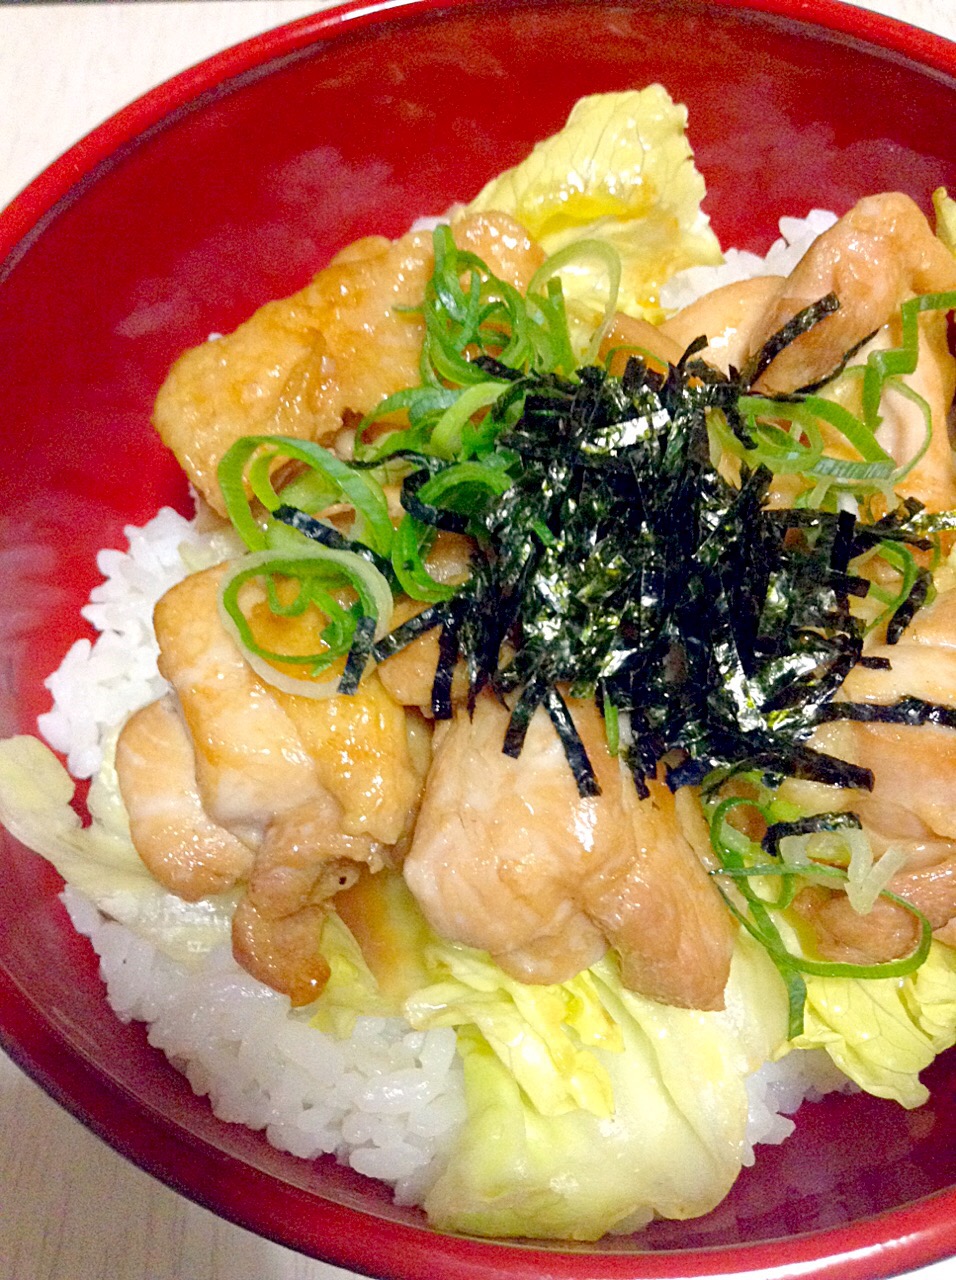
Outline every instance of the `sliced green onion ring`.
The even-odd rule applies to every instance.
[[[749,464],[762,463],[776,474],[804,474],[823,456],[823,438],[817,423],[817,415],[802,403],[775,400],[759,396],[741,396],[738,403],[740,412],[752,437],[764,443],[753,449],[746,448],[728,429],[725,445],[733,452]],[[794,422],[808,438],[808,444],[802,443],[773,423],[762,420],[769,417]]]
[[[279,436],[258,435],[242,437],[233,444],[221,460],[218,471],[219,482],[228,514],[238,532],[252,551],[262,551],[267,545],[266,531],[253,514],[245,485],[248,465],[250,487],[254,486],[255,495],[268,511],[274,510],[285,500],[273,489],[268,471],[275,459],[282,458],[303,462],[339,493],[356,511],[356,526],[350,535],[386,558],[390,552],[393,530],[386,499],[379,485],[364,472],[354,469],[326,449],[316,443]],[[260,449],[261,456],[253,458]]]
[[[595,239],[582,239],[565,246],[549,257],[535,273],[528,287],[528,297],[539,293],[542,287],[574,261],[583,258],[597,258],[606,269],[608,280],[608,292],[602,317],[595,330],[583,358],[585,364],[593,363],[603,338],[616,310],[620,289],[622,270],[620,255],[608,242]],[[564,371],[570,374],[571,368]]]
[[[397,528],[392,550],[392,566],[396,577],[403,591],[413,599],[429,603],[437,603],[453,599],[458,589],[455,585],[439,583],[428,571],[424,562],[435,536],[435,529],[407,513]]]
[[[463,429],[477,411],[492,406],[508,385],[500,381],[484,381],[464,389],[453,404],[442,413],[431,434],[429,444],[433,453],[442,458],[453,459],[461,450]]]
[[[919,351],[919,335],[918,322],[919,314],[925,311],[950,310],[956,308],[956,291],[921,295],[904,301],[900,309],[902,328],[902,342],[900,347],[887,350],[871,351],[865,365],[863,396],[863,419],[874,433],[880,422],[879,411],[884,385],[890,377],[912,374],[917,367]]]
[[[880,979],[906,976],[920,967],[928,956],[932,939],[932,925],[923,912],[913,904],[889,890],[882,889],[879,896],[890,900],[916,918],[920,925],[920,938],[915,948],[906,956],[889,961],[861,964],[842,962],[817,961],[788,952],[793,965],[802,972],[815,976],[830,977],[845,977],[857,979]],[[724,868],[718,873],[740,880],[750,877],[788,876],[792,873],[776,864],[759,864],[750,867],[736,868]],[[806,868],[813,875],[845,883],[847,872],[814,862]]]
[[[767,819],[767,807],[747,797],[730,797],[717,805],[710,818],[711,844],[722,865],[712,874],[733,879],[745,900],[746,911],[721,888],[721,892],[728,907],[741,924],[765,948],[778,969],[787,987],[790,1010],[789,1033],[791,1038],[802,1031],[806,985],[801,975],[863,979],[892,978],[906,976],[920,967],[927,957],[932,939],[932,926],[920,910],[885,888],[880,895],[896,903],[916,917],[920,924],[920,938],[912,953],[902,958],[872,965],[863,965],[813,960],[791,952],[770,916],[770,911],[787,907],[793,899],[795,879],[800,872],[787,865],[761,863],[746,865],[743,857],[754,846],[747,836],[724,823],[726,816],[736,807],[753,807]],[[782,892],[774,902],[760,897],[749,884],[750,878],[782,877]],[[845,882],[847,872],[813,862],[809,870],[814,875]]]
[[[317,673],[347,655],[356,629],[356,616],[333,600],[328,591],[336,587],[351,587],[357,594],[361,615],[375,618],[374,641],[387,634],[394,605],[388,582],[372,564],[354,552],[315,545],[294,551],[256,551],[233,563],[220,585],[218,604],[221,622],[253,670],[265,682],[287,693],[323,700],[338,693],[341,677],[323,681],[293,677],[271,665],[275,662],[313,667]],[[268,650],[259,644],[239,604],[239,593],[244,584],[256,578],[272,579],[277,576],[300,581],[300,593],[308,586],[309,600],[298,599],[282,611],[290,616],[300,612],[319,595],[331,624],[323,634],[329,648],[310,655],[290,655]]]

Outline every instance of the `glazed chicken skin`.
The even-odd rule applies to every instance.
[[[650,782],[650,798],[640,800],[628,769],[607,753],[602,720],[592,703],[573,703],[573,715],[603,792],[597,798],[581,798],[558,736],[542,709],[533,717],[521,755],[515,760],[501,752],[510,712],[488,693],[479,697],[472,716],[463,709],[436,730],[433,764],[426,781],[423,805],[404,867],[405,879],[434,929],[444,937],[488,951],[506,972],[526,982],[561,983],[600,958],[610,944],[619,953],[624,985],[667,1004],[704,1009],[721,1008],[735,935],[729,912],[677,823],[673,796],[662,782]]]
[[[190,902],[230,888],[250,872],[253,860],[252,848],[209,816],[198,791],[193,744],[172,695],[150,704],[134,713],[124,726],[117,744],[117,769],[135,848],[155,878],[178,896]]]
[[[317,943],[331,896],[354,882],[362,865],[375,872],[398,857],[394,847],[410,833],[427,756],[404,710],[393,701],[373,674],[354,697],[317,701],[268,688],[251,669],[219,620],[216,598],[225,567],[221,566],[188,577],[159,600],[154,617],[162,670],[175,694],[133,715],[120,736],[116,768],[136,847],[156,878],[178,895],[192,900],[243,882],[247,888],[233,921],[233,950],[244,967],[300,1004],[315,998],[329,975]]]
[[[191,349],[175,363],[158,395],[153,421],[163,441],[172,449],[190,481],[217,513],[226,514],[217,479],[218,463],[237,438],[253,434],[283,435],[326,443],[341,430],[346,413],[363,416],[393,392],[416,384],[425,324],[412,310],[420,305],[433,265],[431,233],[413,232],[392,243],[380,236],[359,240],[345,249],[302,290],[288,298],[267,303],[233,333]],[[505,214],[474,214],[456,221],[453,234],[459,247],[481,256],[502,279],[524,291],[545,255],[516,222]]]

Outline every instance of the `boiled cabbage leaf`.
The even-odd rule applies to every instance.
[[[330,967],[329,980],[315,1003],[311,1023],[320,1030],[341,1039],[349,1038],[359,1016],[392,1016],[401,1011],[383,995],[356,939],[336,913],[332,910],[323,923],[319,948]]]
[[[485,954],[459,945],[442,943],[429,948],[428,959],[445,978],[414,994],[405,1004],[405,1015],[415,1028],[476,1025],[487,1043],[541,1114],[551,1116],[582,1108],[598,1116],[610,1116],[615,1108],[610,1079],[604,1066],[590,1050],[599,1045],[618,1052],[624,1046],[620,1029],[604,1006],[591,972],[586,970],[562,985],[529,985],[509,977]]]
[[[52,751],[34,737],[23,735],[0,740],[0,822],[17,840],[49,861],[63,878],[91,899],[102,912],[135,931],[171,958],[187,965],[230,938],[231,919],[236,903],[235,894],[222,894],[189,904],[164,889],[151,875],[133,846],[113,764],[114,750],[105,750],[103,764],[89,791],[88,806],[92,821],[85,828],[72,805],[75,784]]]
[[[872,1095],[896,1100],[908,1109],[922,1105],[930,1096],[919,1078],[919,1072],[928,1067],[938,1053],[956,1043],[956,951],[934,941],[927,959],[915,973],[903,978],[868,980],[815,977],[808,978],[803,1035],[790,1042],[797,1048],[824,1048],[841,1071]]]
[[[431,947],[438,941],[400,873],[386,867],[375,874],[362,873],[354,885],[335,896],[323,927],[319,948],[331,968],[328,983],[314,1005],[313,1025],[342,1039],[350,1035],[359,1016],[402,1016],[405,999],[432,983],[434,975],[428,960]]]
[[[617,964],[610,954],[561,990],[515,984],[487,961],[446,953],[443,980],[405,1006],[416,1026],[455,1025],[455,984],[460,1012],[459,1046],[464,1062],[468,1117],[445,1168],[424,1202],[430,1220],[440,1229],[496,1235],[593,1240],[612,1230],[635,1230],[655,1215],[684,1219],[708,1212],[727,1194],[742,1166],[747,1115],[746,1075],[774,1054],[786,1036],[787,1002],[782,980],[762,949],[746,935],[738,940],[723,1012],[703,1012],[666,1007],[622,988]],[[555,1076],[562,1062],[570,1062],[589,1105],[556,1106]],[[601,1081],[609,1083],[613,1109],[605,1110]],[[544,1114],[533,1098],[544,1097],[549,1104]],[[588,1078],[585,1057],[594,1059]],[[567,1080],[565,1101],[574,1093]]]
[[[466,212],[498,210],[513,215],[550,255],[579,240],[599,239],[612,245],[621,257],[622,271],[618,308],[656,323],[664,317],[659,301],[661,287],[679,269],[722,262],[721,248],[700,206],[706,190],[686,137],[687,109],[673,101],[661,85],[655,84],[641,90],[592,95],[578,101],[561,131],[536,145],[527,159],[490,181],[467,207]],[[603,312],[608,290],[606,270],[596,258],[584,256],[559,271],[571,319],[591,317],[591,327]]]

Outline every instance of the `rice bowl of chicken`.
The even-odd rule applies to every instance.
[[[156,617],[161,673],[169,685],[156,686],[163,695],[156,701],[146,700],[115,743],[117,770],[138,854],[163,889],[151,889],[134,909],[130,905],[137,890],[129,883],[114,886],[104,895],[88,882],[87,893],[91,889],[107,919],[74,896],[69,904],[76,926],[93,939],[117,992],[114,1001],[123,1016],[148,1019],[152,1038],[180,1066],[185,1066],[194,1090],[215,1093],[211,1082],[219,1065],[211,1060],[203,1060],[191,1045],[186,1024],[213,1016],[216,1003],[198,1006],[189,1014],[188,997],[176,988],[167,962],[210,950],[200,939],[204,929],[221,927],[209,910],[210,901],[229,898],[230,949],[240,964],[238,975],[219,959],[201,976],[207,999],[226,1000],[225,987],[238,981],[241,1001],[228,1010],[222,1005],[223,1018],[232,1029],[244,1022],[231,1048],[220,1047],[225,1057],[238,1061],[239,1073],[231,1084],[222,1084],[217,1107],[223,1119],[238,1119],[254,1127],[274,1127],[278,1145],[309,1158],[324,1150],[343,1157],[342,1130],[334,1126],[346,1124],[350,1150],[359,1153],[351,1168],[399,1185],[399,1202],[416,1203],[424,1193],[423,1169],[447,1178],[432,1202],[445,1207],[433,1213],[438,1227],[488,1231],[488,1223],[465,1206],[470,1173],[462,1179],[461,1165],[449,1183],[446,1148],[442,1144],[448,1131],[461,1121],[462,1093],[438,1084],[454,1054],[457,1028],[460,1055],[462,1028],[480,1026],[488,1045],[489,1026],[471,1000],[467,1017],[449,1015],[449,984],[458,983],[471,992],[506,991],[510,1003],[526,998],[520,992],[566,989],[568,983],[585,980],[596,988],[575,990],[573,1006],[566,1004],[558,1019],[573,1030],[566,1046],[546,1040],[550,1053],[571,1053],[571,1076],[552,1094],[530,1075],[522,1076],[520,1062],[517,1076],[525,1103],[530,1096],[540,1115],[563,1115],[581,1105],[588,1114],[600,1118],[607,1077],[614,1078],[613,1054],[621,1052],[612,1042],[628,1018],[609,1016],[622,974],[628,1017],[636,1017],[634,999],[640,1004],[640,1017],[655,1025],[656,1008],[687,1011],[687,1028],[707,1026],[714,1037],[713,1053],[742,1055],[748,1064],[742,1074],[774,1056],[786,1037],[787,998],[770,998],[763,1007],[775,1006],[777,1013],[759,1024],[748,1025],[747,1001],[738,996],[734,983],[762,983],[768,993],[783,974],[759,958],[762,952],[739,940],[745,933],[734,925],[708,865],[707,840],[698,843],[700,813],[681,815],[689,790],[677,785],[672,790],[653,769],[638,770],[634,778],[620,772],[613,747],[621,751],[621,736],[614,743],[607,737],[608,705],[570,701],[558,682],[557,701],[542,702],[523,726],[523,751],[502,753],[501,746],[514,726],[522,688],[465,687],[466,702],[456,704],[452,680],[452,716],[439,729],[428,751],[421,750],[423,737],[430,736],[428,711],[435,712],[433,660],[429,696],[421,698],[421,672],[413,663],[401,669],[402,652],[379,652],[380,670],[365,677],[344,713],[335,697],[315,705],[306,712],[298,705],[304,701],[296,684],[292,692],[264,692],[257,669],[236,653],[234,638],[224,628],[221,604],[229,570],[221,568],[223,553],[232,560],[236,553],[235,535],[207,517],[207,531],[197,532],[164,515],[167,535],[156,539],[153,562],[152,529],[135,534],[146,559],[132,554],[112,574],[89,616],[105,632],[111,631],[120,648],[140,622],[116,617],[130,604],[128,594],[124,598],[117,585],[143,570],[155,573],[150,590],[167,574],[181,543],[194,543],[183,552],[185,566],[193,571],[180,585],[167,581]],[[413,1016],[403,1027],[395,1023],[395,1000],[383,989],[382,970],[375,967],[375,938],[366,936],[358,956],[345,934],[325,948],[321,960],[280,974],[269,967],[284,955],[299,955],[296,946],[286,947],[288,924],[289,937],[305,929],[311,936],[330,919],[327,905],[341,891],[344,902],[351,893],[355,912],[351,917],[345,907],[338,915],[354,942],[362,939],[362,924],[383,910],[374,890],[369,898],[368,883],[391,883],[388,878],[404,862],[404,881],[431,932],[424,949],[463,948],[452,957],[443,954],[440,970],[392,975]],[[892,822],[899,819],[900,797],[878,779],[898,777],[899,761],[912,753],[904,733],[862,719],[833,716],[818,733],[814,746],[858,770],[867,770],[878,756],[881,765],[872,769],[878,781],[863,817],[869,829],[887,836],[887,843],[898,845],[905,838],[919,842],[924,863],[903,869],[918,878],[924,869],[940,866],[946,860],[939,850],[927,849],[929,832],[938,844],[946,839],[934,806],[933,764],[927,763],[920,773],[926,779],[925,798],[922,793],[907,798],[910,827],[905,832]],[[820,288],[835,253],[825,248],[852,239],[880,247],[896,238],[918,247],[901,253],[893,249],[894,260],[902,260],[905,279],[887,282],[893,308],[909,294],[945,293],[953,288],[945,245],[940,250],[921,214],[910,213],[910,203],[892,204],[890,196],[861,201],[848,216],[850,220],[826,232],[804,270],[815,274],[810,282],[794,275],[791,285],[793,296],[813,302],[829,291]],[[377,1097],[386,1138],[355,1119],[333,1119],[334,1104],[313,1097],[314,1085],[299,1079],[307,1123],[288,1125],[276,1108],[274,1083],[265,1088],[264,1101],[255,1102],[255,1089],[263,1082],[260,1066],[243,1073],[252,1059],[275,1047],[301,1074],[312,1051],[301,1033],[313,1032],[340,1042],[344,1028],[376,1044],[389,1061],[370,1070],[360,1088],[348,1072],[360,1071],[358,1061],[344,1064],[345,1093],[360,1097],[359,1113],[375,1114]],[[854,706],[917,700],[922,707],[939,708],[944,703],[943,678],[934,673],[920,684],[920,657],[938,634],[945,635],[946,580],[940,576],[937,588],[939,594],[926,600],[925,610],[914,608],[892,645],[892,655],[876,646],[866,657],[870,660],[848,680],[846,701]],[[274,751],[276,741],[286,742],[278,754],[286,774],[259,773],[254,796],[248,779],[241,781],[238,800],[234,786],[224,785],[239,776],[233,761],[222,756],[230,741],[242,743],[245,759],[254,754],[256,729],[249,722],[238,733],[225,731],[220,716],[224,702],[210,719],[208,688],[197,678],[196,662],[209,663],[217,689],[235,679],[261,708],[267,703],[283,709],[278,739],[270,729],[266,754]],[[158,815],[148,786],[158,780],[155,759],[184,762],[182,775],[165,787],[166,804],[171,794],[180,800],[196,795],[196,783],[203,801],[201,819],[214,818],[213,839],[200,857],[189,862],[169,857],[168,824],[152,854],[148,828]],[[947,510],[947,465],[952,468],[944,447],[946,432],[935,429],[913,447],[907,434],[915,429],[905,414],[891,419],[902,443],[883,449],[898,467],[911,463],[907,476],[912,478],[912,488],[904,483],[897,494],[915,498],[930,515]],[[804,918],[823,936],[824,919],[830,963],[846,963],[846,950],[862,950],[868,964],[893,964],[914,951],[912,932],[891,923],[899,935],[897,950],[877,956],[857,928],[857,914],[843,919],[842,896],[817,883],[801,903]],[[623,1230],[638,1228],[648,1215],[644,1207],[635,1212],[635,1201],[613,1208],[596,1231],[584,1223],[586,1214],[572,1196],[570,1213],[558,1212],[548,1226],[550,1208],[540,1218],[529,1217],[523,1208],[515,1215],[506,1201],[491,1232],[508,1234],[555,1235],[560,1239],[577,1235],[577,1227],[589,1237],[613,1227]],[[780,376],[770,395],[790,395],[793,389],[824,379],[850,347],[867,338],[881,323],[880,316],[865,313],[851,332],[834,337],[834,346],[816,357],[819,367],[797,363],[790,373],[779,373],[788,359],[795,358],[800,336],[777,349],[747,386],[757,383],[760,376],[767,375],[759,388],[764,393],[774,371]],[[352,741],[355,717],[374,725],[391,742],[401,742],[400,750],[372,745],[369,758],[350,757],[349,775],[360,774],[365,759],[369,771],[350,796],[335,787],[323,773],[318,742],[335,740],[337,733]],[[117,932],[124,921],[141,924],[160,908],[158,893],[169,891],[181,901],[194,904],[176,920],[178,956],[161,946],[159,956],[135,955],[129,939]],[[522,244],[522,224],[496,222],[497,213],[476,209],[466,217],[458,250],[490,261],[507,278],[509,266],[487,249],[488,235],[495,246],[502,240]],[[416,1093],[424,1104],[413,1125],[418,1155],[413,1159],[404,1133],[396,1144],[393,1123],[388,1129],[393,1085],[389,1082],[391,1071]],[[427,560],[432,581],[445,588],[448,599],[466,574],[472,552],[466,552],[463,562],[459,533],[439,534],[439,561]],[[364,403],[352,387],[347,391],[336,417],[336,431],[354,435],[358,417],[375,409],[376,403],[408,385],[409,378],[379,388],[372,402]],[[775,316],[772,303],[756,311],[759,322],[740,340],[748,343],[747,354],[759,353],[794,313],[793,305],[785,316],[787,286],[783,287],[782,300],[780,314]],[[696,336],[681,332],[682,323],[708,331],[692,306],[683,316],[678,313],[672,334],[662,331],[674,346],[650,352],[673,370],[681,367],[682,355]],[[91,790],[89,804],[102,834],[122,842],[121,824],[114,806],[114,793],[100,779]],[[391,923],[378,931],[378,945],[401,952],[400,933],[406,926],[414,932],[423,928],[421,918],[408,916],[405,899],[389,907]],[[940,365],[935,385],[923,399],[935,395],[946,417],[945,331],[939,320],[927,321],[927,340]],[[265,1021],[257,1030],[251,1022],[245,1025],[246,1009],[276,1005],[275,994],[304,1012],[286,1023]],[[530,891],[522,886],[523,842],[536,852],[546,847],[553,874],[537,881]],[[242,329],[236,335],[208,343],[198,360],[205,360],[207,369],[228,363],[242,346]],[[420,254],[425,276],[441,239],[439,233],[414,233],[417,239],[397,242],[407,259],[409,252]],[[332,877],[320,890],[313,859],[307,866],[297,859],[302,849],[334,833],[322,863]],[[395,252],[377,245],[365,260],[355,251],[343,256],[341,270],[368,271],[368,261]],[[810,814],[836,811],[833,802],[808,810],[805,792],[785,795],[784,803],[796,806],[798,821]],[[731,311],[740,305],[736,298],[763,294],[766,299],[782,299],[766,282],[747,288],[732,285]],[[626,322],[608,341],[618,350],[623,346],[649,348],[645,335],[628,331]],[[729,1122],[744,1093],[724,1092],[716,1109],[718,1127]],[[55,788],[44,780],[46,766],[37,756],[27,769],[44,782],[39,791],[46,791],[46,820],[51,821]],[[470,1048],[463,1058],[471,1075],[489,1066],[483,1051],[475,1053],[474,1031],[464,1034]],[[667,850],[665,892],[643,892],[648,884],[655,883],[653,857]],[[714,1076],[695,1076],[693,1069],[684,1086],[698,1105],[703,1091],[714,1084]],[[667,1024],[674,1057],[686,1056],[680,1015]],[[946,720],[935,711],[919,725],[921,736],[946,734]],[[155,966],[159,982],[155,988],[139,986],[135,973],[140,962]],[[228,453],[231,445],[262,433],[254,420],[251,428],[225,442],[209,471]],[[322,355],[327,367],[342,361],[326,325],[321,339],[328,345]],[[539,252],[523,277],[515,276],[517,285],[532,292],[535,274],[542,266]],[[692,930],[676,925],[668,935],[666,924],[692,909],[701,923]],[[805,1090],[824,1092],[834,1086],[826,1071],[805,1083]],[[923,1028],[930,1041],[941,1047],[946,1040],[945,1017],[941,1015],[933,1031]],[[261,600],[245,591],[245,618],[266,616],[261,613]],[[731,327],[712,299],[696,305],[723,317],[726,334],[746,327],[739,320]],[[578,771],[568,741],[579,743],[588,766],[594,771],[592,785],[578,757]],[[678,1219],[687,1215],[687,1186],[677,1191],[673,1202]],[[362,959],[378,984],[371,999],[363,986]],[[214,507],[214,489],[204,489],[201,468],[189,477]],[[929,365],[922,357],[921,395],[933,381],[931,356]],[[557,732],[561,704],[569,714],[573,734]],[[450,897],[450,884],[441,878],[451,856],[458,867]],[[730,956],[737,951],[736,965],[754,970],[747,979],[732,976]],[[302,470],[293,468],[289,500],[302,489]],[[196,753],[200,740],[209,746],[203,767],[209,770],[204,781]],[[826,778],[798,777],[794,785],[806,788],[826,784]],[[296,510],[311,520],[321,509],[311,499]],[[283,456],[303,462],[282,432],[274,437],[289,451]],[[906,689],[897,689],[886,671],[905,671]],[[310,998],[324,988],[334,994],[322,1009]],[[928,530],[898,526],[900,534],[922,539]],[[582,851],[598,850],[588,870],[582,874]],[[782,809],[770,815],[779,825],[795,818]],[[720,796],[722,804],[731,799],[739,809],[747,802],[748,796]],[[937,1010],[945,1003],[945,982],[932,999]],[[274,619],[288,611],[289,599],[278,598]],[[286,389],[283,414],[299,401]],[[302,770],[303,742],[314,744],[306,752],[310,768]],[[277,811],[275,795],[290,797],[288,806]],[[688,1149],[682,1164],[685,1169],[699,1159]],[[291,334],[289,323],[279,318],[274,330]],[[63,736],[55,744],[66,753],[74,745]],[[731,1036],[733,1050],[719,1047],[720,1036]],[[207,326],[229,335],[229,321]],[[880,581],[881,589],[893,586],[885,580],[894,567],[886,568]],[[441,603],[418,595],[418,606]],[[487,1207],[487,1184],[476,1183]],[[408,626],[410,616],[396,616],[397,626]],[[631,706],[616,706],[615,713],[631,715]],[[622,892],[622,885],[639,882],[633,893]],[[256,636],[262,647],[275,630]],[[318,292],[333,276],[317,277]],[[713,767],[721,758],[713,751],[706,757]],[[382,784],[383,760],[388,760],[388,780]],[[44,803],[39,795],[32,806],[39,815]],[[592,1186],[580,1194],[607,1196]],[[910,601],[912,582],[897,606]],[[661,1131],[663,1145],[679,1139]],[[670,749],[685,750],[682,741],[668,742]],[[651,1200],[651,1211],[662,1211],[662,1201]],[[395,707],[414,708],[396,719]],[[165,420],[161,395],[156,420]],[[196,828],[192,825],[187,843],[195,845]],[[818,316],[804,335],[809,339],[819,321]],[[346,866],[359,869],[356,885]],[[630,721],[622,722],[625,748]],[[286,654],[286,667],[302,654]],[[321,786],[315,791],[315,770],[319,767]],[[207,378],[204,394],[216,394]],[[730,1140],[737,1150],[742,1139],[740,1134]],[[126,321],[127,332],[134,332],[136,321]],[[680,768],[684,762],[676,757],[670,767]],[[489,884],[497,886],[491,898],[486,896]],[[473,218],[474,232],[468,232],[467,217]],[[129,780],[139,774],[146,787]],[[247,555],[266,554],[247,546]],[[938,875],[921,877],[938,885]],[[498,542],[497,561],[506,559]],[[931,919],[938,930],[947,921]],[[476,237],[485,235],[480,254]],[[441,468],[432,466],[432,483]],[[493,969],[481,968],[489,956]],[[495,1051],[494,1060],[502,1062],[501,1050]],[[193,739],[183,737],[184,723]],[[54,741],[58,730],[48,723]],[[529,634],[534,629],[530,618],[526,621]],[[591,833],[582,838],[582,823]],[[291,1088],[288,1077],[280,1092]],[[907,704],[907,714],[914,715],[913,705]],[[18,830],[30,843],[25,827]],[[111,717],[103,713],[104,729]],[[657,913],[651,928],[645,923]],[[938,421],[938,411],[932,408],[933,420]],[[178,452],[177,441],[166,439]],[[728,368],[737,357],[728,355]],[[480,1142],[480,1129],[471,1140]],[[886,348],[894,344],[887,333]],[[844,467],[843,476],[856,474]],[[611,961],[604,957],[610,944]],[[793,993],[790,993],[792,1031]],[[428,783],[422,788],[422,778],[427,774]],[[402,690],[410,681],[412,692]],[[75,879],[74,883],[82,891],[84,886]]]

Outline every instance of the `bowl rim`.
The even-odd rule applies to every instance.
[[[485,4],[506,10],[509,0],[346,0],[339,4],[246,39],[203,60],[154,87],[92,129],[37,175],[0,213],[0,280],[42,230],[62,199],[80,194],[85,181],[102,161],[112,158],[181,108],[200,106],[203,96],[244,73],[264,69],[273,60],[365,28],[426,13],[434,13]],[[956,78],[956,43],[900,20],[838,0],[696,0],[716,7],[756,12],[790,20],[868,44],[950,78]]]
[[[390,1274],[408,1280],[502,1280],[506,1275],[514,1280],[619,1280],[733,1276],[741,1280],[790,1280],[810,1276],[832,1280],[871,1280],[956,1255],[956,1187],[846,1225],[775,1239],[718,1247],[631,1253],[601,1251],[600,1246],[569,1250],[448,1235],[327,1200],[301,1188],[282,1182],[283,1221],[264,1223],[256,1207],[274,1178],[176,1127],[77,1055],[67,1058],[55,1027],[0,965],[0,1046],[44,1091],[116,1151],[175,1190],[227,1220],[281,1244],[364,1275]],[[179,112],[196,109],[227,82],[246,75],[268,74],[271,63],[369,28],[474,7],[508,9],[509,0],[350,0],[251,37],[199,62],[142,95],[89,132],[36,176],[0,214],[0,283],[64,206],[81,197],[105,162],[117,159]],[[698,0],[717,8],[769,15],[903,61],[956,81],[956,43],[902,21],[836,0]],[[222,1178],[242,1167],[243,1178]],[[375,1221],[374,1241],[363,1231]]]

